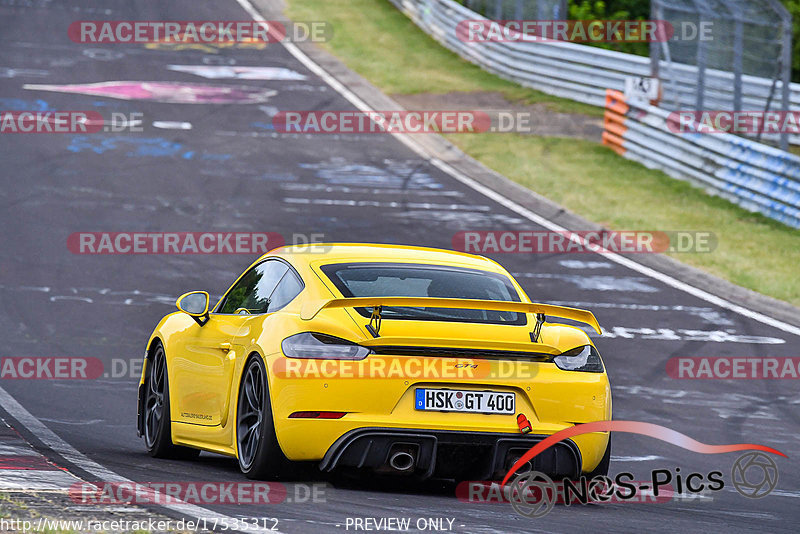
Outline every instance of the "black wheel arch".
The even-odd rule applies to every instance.
[[[144,430],[144,387],[144,383],[139,383],[137,390],[137,436],[142,437]],[[142,372],[145,373],[146,367],[152,360],[156,345],[160,344],[163,348],[164,344],[163,341],[156,335],[151,341],[145,352],[144,364]]]

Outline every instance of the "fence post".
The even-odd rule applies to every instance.
[[[783,20],[783,45],[781,59],[782,65],[782,111],[786,113],[790,112],[791,73],[792,53],[791,49],[792,37],[792,23],[790,15],[789,20]],[[788,132],[782,131],[780,138],[780,148],[785,151],[788,151]]]
[[[741,19],[741,12],[734,13],[735,21],[734,32],[734,87],[733,109],[737,111],[743,111],[742,104],[742,86],[743,64],[743,23]]]

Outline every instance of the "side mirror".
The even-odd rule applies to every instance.
[[[176,300],[176,305],[179,310],[189,315],[202,327],[208,322],[209,318],[208,305],[209,307],[209,294],[204,291],[196,291],[183,294]]]

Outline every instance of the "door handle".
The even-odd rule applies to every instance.
[[[224,342],[219,344],[219,348],[223,350],[231,350],[231,344],[228,342]]]

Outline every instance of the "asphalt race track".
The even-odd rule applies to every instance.
[[[462,230],[540,229],[536,225],[447,175],[389,135],[300,135],[275,133],[270,120],[277,110],[354,109],[351,104],[277,44],[204,49],[129,45],[83,45],[69,40],[66,27],[72,20],[250,20],[235,0],[205,2],[0,0],[0,110],[94,110],[103,113],[141,113],[142,132],[1,136],[2,159],[0,277],[0,329],[5,335],[1,356],[82,356],[102,359],[108,375],[94,380],[2,380],[2,387],[35,417],[85,456],[117,474],[136,481],[244,481],[235,460],[204,453],[194,462],[156,460],[147,456],[135,429],[137,373],[120,367],[141,359],[147,337],[160,317],[172,311],[176,295],[202,288],[218,296],[255,257],[247,255],[80,255],[68,250],[67,237],[77,231],[213,231],[276,232],[285,236],[323,234],[326,241],[382,242],[451,248],[453,235]],[[467,503],[456,499],[452,485],[436,482],[415,489],[361,486],[306,469],[287,485],[291,497],[296,484],[325,483],[325,503],[285,502],[268,506],[203,505],[211,511],[233,517],[275,517],[281,532],[341,532],[349,518],[451,518],[454,532],[657,531],[795,532],[800,515],[800,394],[794,380],[675,380],[666,375],[665,364],[673,356],[798,356],[798,336],[716,306],[596,255],[499,254],[492,257],[516,274],[532,299],[592,309],[608,335],[594,339],[607,364],[614,394],[614,418],[661,424],[708,444],[758,443],[777,448],[789,457],[776,459],[780,472],[777,489],[762,499],[744,498],[730,484],[705,498],[660,502],[557,507],[543,519],[524,519],[506,503]],[[737,453],[700,455],[646,436],[615,434],[611,472],[631,471],[645,481],[653,468],[705,473],[720,470],[728,483]],[[179,88],[147,101],[23,88],[27,84],[68,85],[109,81],[143,81],[254,87],[261,102],[173,103]],[[285,68],[304,79],[208,79],[167,66],[233,65]],[[55,451],[41,448],[49,457],[90,481],[92,477]],[[191,129],[157,128],[152,123],[191,122]],[[20,427],[22,434],[41,447],[36,436]]]

